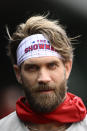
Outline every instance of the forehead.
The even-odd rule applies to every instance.
[[[31,58],[28,59],[24,61],[23,65],[30,64],[46,64],[52,62],[62,62],[62,60],[57,57],[53,56],[45,56],[45,57]]]

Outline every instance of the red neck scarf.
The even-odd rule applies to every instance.
[[[20,98],[17,102],[16,105],[16,111],[18,116],[21,120],[25,122],[29,122],[41,124],[44,124],[52,122],[68,123],[70,123],[77,122],[83,120],[86,114],[86,109],[81,99],[81,98],[78,97],[70,93],[67,93],[67,96],[64,102],[62,103],[52,112],[44,114],[39,113],[41,114],[39,114],[30,109],[30,107],[28,103],[26,104],[23,103],[23,102],[25,99],[25,97]]]

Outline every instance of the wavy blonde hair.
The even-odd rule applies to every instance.
[[[8,56],[10,56],[12,63],[15,64],[17,63],[16,56],[16,51],[18,46],[23,39],[33,34],[42,34],[49,40],[51,44],[62,57],[64,58],[65,62],[68,61],[73,58],[73,50],[70,38],[69,39],[65,31],[65,30],[59,23],[59,21],[51,20],[47,19],[47,17],[45,16],[32,16],[34,17],[30,17],[26,22],[19,25],[18,25],[16,30],[11,37],[9,33],[8,32],[9,37],[9,41],[10,39],[8,46]]]

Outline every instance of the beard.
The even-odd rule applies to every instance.
[[[28,87],[23,84],[24,90],[26,97],[31,109],[36,112],[39,113],[47,113],[51,112],[57,108],[63,101],[65,97],[66,93],[66,80],[63,80],[60,84],[60,85],[51,84],[51,85],[43,83],[38,84],[32,87],[29,87],[29,84]],[[46,91],[50,91],[51,89],[51,92],[49,93],[42,93],[40,92]]]

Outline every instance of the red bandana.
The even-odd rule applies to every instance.
[[[78,97],[70,93],[67,93],[67,96],[64,102],[59,106],[52,112],[44,114],[38,114],[30,109],[30,107],[28,103],[26,104],[23,103],[23,102],[25,99],[25,97],[20,98],[17,102],[16,105],[16,111],[18,116],[21,120],[25,122],[29,122],[43,124],[49,123],[55,121],[53,122],[68,123],[77,122],[83,120],[86,114],[86,109],[81,99],[81,98]]]

